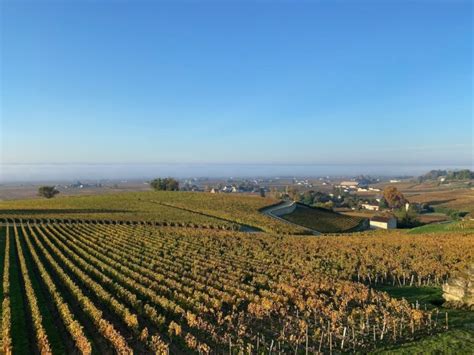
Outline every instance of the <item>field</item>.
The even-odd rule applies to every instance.
[[[57,188],[60,192],[61,196],[102,195],[108,193],[121,193],[126,192],[149,191],[150,189],[149,185],[139,181],[117,181],[115,182],[103,182],[100,187],[92,186],[85,186],[82,188],[65,188],[66,182],[62,184],[59,182]],[[44,184],[23,183],[25,184],[17,183],[15,184],[11,183],[9,184],[0,184],[0,201],[7,201],[25,199],[42,199],[38,194],[38,188]]]
[[[0,217],[22,217],[78,219],[123,220],[166,222],[172,224],[208,226],[230,228],[244,225],[259,230],[271,232],[299,234],[304,233],[305,229],[290,225],[259,213],[259,209],[278,202],[272,199],[256,196],[182,192],[144,192],[132,193],[128,193],[97,195],[91,196],[58,197],[50,200],[28,200],[6,201],[0,202]]]
[[[446,353],[453,354],[472,354],[472,350],[474,343],[474,333],[473,329],[474,321],[474,312],[452,309],[444,309],[441,305],[443,301],[441,289],[432,287],[400,287],[382,286],[377,289],[390,293],[394,297],[399,299],[403,298],[412,303],[419,302],[428,309],[440,309],[441,312],[447,312],[450,325],[448,330],[430,337],[406,344],[395,346],[390,346],[375,352],[376,353],[403,354],[442,354]]]
[[[363,220],[363,218],[341,214],[319,208],[315,208],[298,205],[294,212],[282,216],[282,218],[289,221],[320,232],[323,233],[330,233],[345,232],[355,230],[359,227]]]
[[[428,203],[434,207],[439,207],[469,212],[469,213],[474,214],[474,189],[461,182],[447,185],[440,185],[432,182],[420,184],[412,182],[404,182],[400,183],[390,184],[398,188],[406,197],[411,202]],[[379,186],[381,188],[387,184]]]
[[[474,233],[474,220],[466,220],[464,221],[457,221],[441,223],[433,224],[414,228],[408,231],[409,234],[421,234],[428,233],[449,232],[458,231]]]
[[[434,213],[419,214],[417,218],[421,223],[425,224],[438,223],[458,218],[452,216],[469,214],[471,218],[474,217],[474,188],[472,188],[465,182],[455,182],[448,184],[439,184],[436,182],[429,182],[419,183],[412,181],[405,181],[403,182],[390,184],[386,183],[382,183],[373,185],[381,189],[387,186],[394,186],[402,192],[409,202],[414,203],[427,203],[434,209]],[[358,211],[356,212],[343,212],[344,214],[356,216],[364,216],[359,212],[370,214],[370,212],[364,211]],[[374,192],[362,192],[357,194],[363,196],[375,197]]]
[[[414,235],[401,231],[369,231],[360,233],[317,236],[287,235],[290,226],[261,214],[258,209],[275,201],[254,197],[169,192],[58,198],[47,201],[9,201],[1,204],[2,217],[8,219],[0,228],[0,270],[3,280],[0,290],[2,295],[2,348],[7,353],[13,348],[15,354],[46,353],[126,354],[131,353],[183,354],[192,353],[289,353],[374,352],[384,350],[417,352],[424,343],[427,348],[446,349],[447,345],[466,350],[473,339],[469,336],[470,312],[441,309],[440,284],[474,260],[474,235],[469,221],[451,224],[443,230],[419,231]],[[168,224],[109,224],[110,220],[139,221],[168,220]],[[233,230],[234,226],[244,224],[263,231],[249,233]],[[344,215],[344,226],[351,228],[347,221],[352,219]],[[214,224],[225,228],[203,228]],[[339,221],[336,230],[344,230]],[[76,218],[84,223],[72,223]]]
[[[419,193],[415,192],[407,194],[407,198],[411,201],[416,202],[423,202],[428,203],[434,207],[440,207],[464,211],[474,214],[474,190],[470,189],[457,189],[453,190],[446,190]]]
[[[217,231],[202,231],[186,228],[131,226],[51,224],[45,225],[16,224],[2,230],[2,256],[7,255],[9,275],[11,311],[10,332],[14,348],[27,352],[48,347],[55,352],[81,350],[101,353],[118,352],[158,352],[168,349],[173,353],[199,352],[253,349],[268,353],[272,347],[285,352],[304,351],[328,351],[332,348],[365,349],[402,343],[444,330],[435,310],[425,311],[402,300],[396,301],[386,293],[374,291],[354,280],[364,281],[368,285],[437,285],[474,257],[474,239],[471,233],[418,236],[415,245],[411,236],[384,233],[353,236],[304,237]],[[30,316],[34,322],[32,327],[21,326]]]

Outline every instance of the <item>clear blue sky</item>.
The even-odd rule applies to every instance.
[[[472,1],[257,1],[188,2],[92,1],[5,1],[1,3],[1,143],[3,164],[24,163],[221,163],[376,164],[473,165],[472,30]]]

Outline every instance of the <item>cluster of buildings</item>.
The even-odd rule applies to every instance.
[[[370,191],[374,192],[378,192],[382,191],[380,189],[361,184],[359,182],[355,181],[342,181],[340,184],[335,186],[336,187],[341,189],[345,192],[352,192],[350,191],[356,192],[354,191],[361,192],[366,192]]]
[[[103,186],[102,183],[82,183],[79,181],[76,182],[71,184],[61,186],[57,186],[57,187],[61,187],[65,189],[74,189],[93,188],[100,188]]]
[[[225,185],[221,187],[214,187],[209,190],[210,193],[259,193],[264,192],[268,192],[268,190],[269,189],[256,186],[250,189],[247,187],[241,186],[237,187],[236,185]]]
[[[210,191],[210,193],[217,193],[221,192],[226,193],[235,193],[239,192],[239,191],[236,186],[228,185],[225,186],[220,189],[218,188],[212,188]]]
[[[378,203],[372,202],[361,203],[361,207],[367,210],[374,211],[379,211],[380,209],[380,207]]]
[[[310,188],[314,187],[313,186],[313,184],[307,179],[300,180],[296,179],[293,179],[293,183],[296,185],[305,187]]]
[[[397,228],[397,219],[393,215],[388,214],[384,215],[376,215],[371,217],[369,221],[369,225],[371,229],[393,229]],[[356,181],[342,181],[337,187],[342,189],[345,192],[381,192],[381,189],[367,186],[360,183]],[[381,211],[380,205],[381,197],[377,197],[374,201],[366,201],[360,205],[364,209],[377,212]]]

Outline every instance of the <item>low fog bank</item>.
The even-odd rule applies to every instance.
[[[91,180],[98,179],[148,179],[158,176],[173,176],[178,178],[197,177],[256,177],[303,176],[307,177],[316,176],[347,176],[363,174],[367,174],[382,176],[416,176],[424,173],[432,169],[472,169],[472,166],[409,165],[360,165],[336,164],[332,165],[272,164],[121,164],[5,164],[0,166],[0,183],[20,182],[55,181],[80,180],[85,179]]]

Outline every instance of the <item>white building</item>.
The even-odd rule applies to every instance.
[[[378,191],[382,191],[378,188],[369,187],[369,190],[371,191],[380,192]]]
[[[236,187],[231,185],[229,185],[225,186],[222,190],[222,192],[231,193],[236,193],[238,191]]]
[[[365,203],[361,205],[362,208],[373,211],[379,211],[379,209],[380,209],[378,204],[366,203]]]
[[[391,216],[375,216],[370,219],[370,227],[373,229],[396,229],[397,227],[397,221],[395,217]]]
[[[342,181],[340,184],[341,187],[345,188],[356,189],[358,187],[359,183],[355,181]]]

